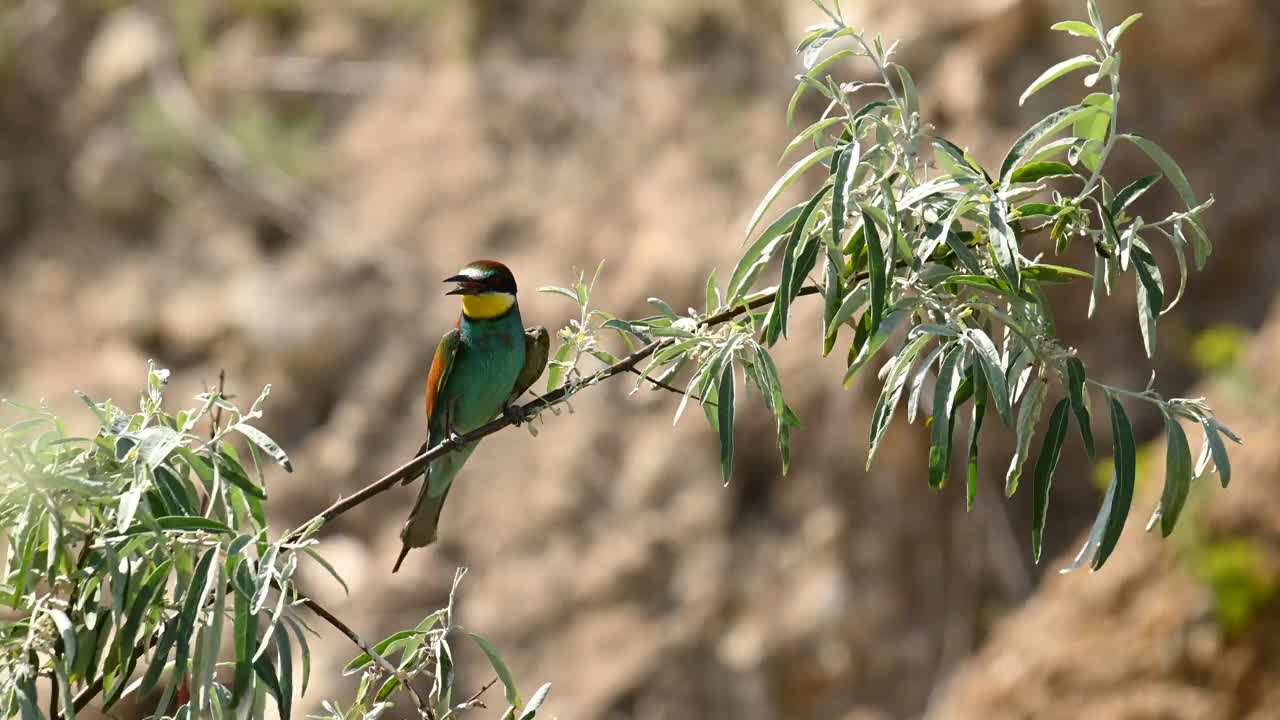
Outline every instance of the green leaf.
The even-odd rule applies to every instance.
[[[1106,41],[1109,46],[1115,47],[1121,37],[1127,29],[1137,21],[1143,17],[1143,13],[1136,13],[1129,16],[1121,23],[1117,26],[1111,29],[1107,34]]]
[[[831,209],[832,246],[839,247],[843,244],[843,234],[848,213],[848,201],[853,188],[852,180],[855,174],[851,169],[856,169],[860,158],[860,145],[856,142],[851,142],[840,151],[833,175],[833,189]]]
[[[1038,564],[1041,556],[1043,533],[1047,518],[1047,509],[1052,478],[1059,461],[1069,422],[1069,400],[1063,399],[1057,403],[1051,416],[1048,431],[1042,444],[1040,454],[1036,464],[1033,491],[1033,516],[1032,547],[1033,561]]]
[[[992,396],[995,401],[997,413],[1007,427],[1013,427],[1012,411],[1009,400],[1010,395],[999,353],[991,339],[986,333],[979,329],[969,328],[964,331],[964,339],[974,349]]]
[[[1229,455],[1221,438],[1219,431],[1220,426],[1217,422],[1207,418],[1202,418],[1201,423],[1204,429],[1206,442],[1210,450],[1215,467],[1219,475],[1222,487],[1227,487],[1231,477],[1231,469]]]
[[[1005,489],[1006,496],[1012,497],[1016,491],[1025,461],[1028,456],[1030,443],[1035,431],[1035,426],[1039,419],[1047,392],[1047,382],[1037,378],[1033,378],[1019,409],[1016,431],[1016,439],[1015,452],[1006,474]]]
[[[124,537],[152,531],[153,527],[150,523],[162,531],[177,532],[206,532],[222,534],[235,534],[234,530],[223,523],[197,516],[168,516],[149,519],[148,524],[138,523],[127,528],[122,532],[116,534],[111,537]]]
[[[886,343],[901,322],[911,315],[911,311],[907,309],[895,309],[887,313],[879,329],[872,333],[861,346],[846,372],[843,382],[843,387],[849,388],[856,374]]]
[[[1141,178],[1123,188],[1115,197],[1110,205],[1111,213],[1118,218],[1122,211],[1130,205],[1160,180],[1163,176],[1158,174]]]
[[[164,425],[158,425],[143,429],[136,437],[138,452],[138,458],[153,470],[165,461],[171,451],[177,447],[182,441],[182,436],[174,430]]]
[[[189,657],[189,642],[194,636],[200,612],[208,598],[213,584],[220,581],[218,560],[220,547],[216,546],[205,552],[197,563],[186,592],[183,607],[178,620],[174,673],[175,679],[185,674]]]
[[[715,270],[714,268],[709,275],[705,286],[704,295],[705,299],[704,312],[709,315],[719,310],[722,305]]]
[[[1087,391],[1085,385],[1087,378],[1085,367],[1082,361],[1077,357],[1071,357],[1066,360],[1067,382],[1066,387],[1081,436],[1089,457],[1092,461],[1096,457],[1095,446],[1091,428],[1091,422],[1086,395]]]
[[[576,303],[578,302],[577,293],[570,289],[558,286],[542,286],[537,288],[537,292],[541,293],[554,294],[565,297]]]
[[[885,308],[888,303],[888,292],[886,260],[883,247],[875,221],[869,207],[861,205],[868,255],[868,270],[870,277],[870,333],[874,336],[882,322]]]
[[[332,565],[322,556],[312,548],[308,547],[302,549],[303,551],[326,570],[342,587],[346,595],[350,595],[350,589],[345,581]]]
[[[945,483],[949,469],[952,440],[951,434],[952,428],[950,420],[960,380],[959,362],[964,354],[963,347],[956,345],[944,355],[935,388],[932,421],[932,434],[929,455],[929,485],[934,488],[941,488]]]
[[[547,392],[552,392],[562,386],[568,369],[567,365],[573,357],[574,343],[562,341],[555,354],[551,363],[548,363],[547,372]]]
[[[1111,412],[1114,448],[1114,474],[1111,488],[1108,492],[1112,495],[1110,506],[1105,508],[1106,519],[1092,564],[1093,571],[1100,570],[1114,549],[1124,528],[1131,504],[1135,485],[1136,463],[1136,449],[1130,423],[1121,404],[1115,397],[1107,395]]]
[[[1167,537],[1171,534],[1184,507],[1189,493],[1192,476],[1192,457],[1187,437],[1176,418],[1166,416],[1165,420],[1167,437],[1166,456],[1166,475],[1160,503],[1161,531],[1163,536]]]
[[[517,720],[534,720],[537,711],[545,701],[550,691],[551,683],[545,683],[537,689],[531,698],[519,714]]]
[[[1064,163],[1052,161],[1045,161],[1027,164],[1014,170],[1009,177],[1009,184],[1027,183],[1032,184],[1048,178],[1074,176],[1075,172],[1070,166]]]
[[[737,302],[759,276],[772,256],[773,250],[784,234],[789,232],[808,202],[791,207],[772,223],[750,246],[742,256],[730,280],[727,290],[727,303],[731,305]]]
[[[1103,32],[1104,26],[1100,12],[1097,4],[1097,0],[1087,0],[1087,9],[1091,24],[1097,29],[1099,33]]]
[[[1015,292],[1021,292],[1021,278],[1019,264],[1020,255],[1016,237],[1008,221],[1006,204],[998,200],[993,200],[988,207],[987,217],[991,232],[991,247],[1003,278]]]
[[[980,370],[974,373],[974,392],[975,398],[969,432],[969,436],[966,475],[966,510],[971,511],[975,503],[978,479],[979,446],[978,442],[987,404],[988,392],[986,385],[986,373]]]
[[[720,458],[722,470],[723,482],[727,485],[732,474],[734,447],[735,384],[734,362],[731,357],[725,360],[723,373],[719,381],[717,392],[717,406],[718,428],[720,440]]]
[[[760,221],[779,195],[789,187],[797,178],[819,162],[831,156],[837,149],[833,146],[827,146],[813,152],[793,165],[772,186],[754,212],[747,226],[746,235],[751,236]]]
[[[905,345],[892,362],[892,368],[885,380],[872,416],[866,467],[869,471],[881,440],[888,428],[900,399],[907,379],[915,359],[923,348],[932,338],[927,334],[920,334]]]
[[[912,78],[907,69],[903,66],[895,63],[894,66],[897,72],[903,88],[903,100],[905,103],[905,109],[903,107],[904,123],[909,122],[910,117],[919,113],[919,101],[916,86]]]
[[[818,80],[826,69],[832,65],[844,59],[856,56],[855,51],[848,49],[844,49],[832,54],[813,67],[804,75],[799,77],[800,82],[789,102],[786,115],[787,127],[794,127],[794,116],[800,100],[806,88],[812,87],[826,91]]]
[[[845,121],[845,117],[841,115],[837,115],[819,120],[811,125],[795,137],[784,150],[778,162],[780,162],[805,143],[812,138],[821,138],[821,133],[832,126]]]
[[[780,335],[786,337],[788,330],[791,301],[795,298],[816,257],[816,241],[808,236],[816,217],[816,211],[832,187],[828,184],[816,193],[809,201],[795,224],[783,250],[782,274],[775,300],[770,309],[766,340],[766,344],[773,345]],[[815,250],[812,254],[808,252],[811,247]]]
[[[1077,279],[1092,279],[1092,274],[1070,267],[1045,264],[1036,264],[1024,268],[1021,273],[1024,278],[1050,284],[1065,284]]]
[[[113,702],[123,688],[126,680],[132,673],[136,659],[134,653],[140,643],[146,643],[145,638],[139,640],[138,635],[143,625],[144,615],[154,609],[153,602],[167,581],[173,564],[171,557],[157,565],[147,576],[136,594],[132,597],[126,622],[123,626],[116,645],[121,669],[120,681],[108,702]]]
[[[506,691],[506,699],[511,706],[517,707],[521,706],[521,700],[511,673],[492,644],[481,636],[475,633],[467,633],[485,654],[498,677],[503,684]]]
[[[1164,175],[1171,183],[1189,209],[1199,206],[1199,202],[1180,166],[1160,145],[1144,137],[1132,133],[1119,136],[1129,141],[1140,149],[1160,168]]]
[[[1060,205],[1041,203],[1027,203],[1013,209],[1011,217],[1022,219],[1036,217],[1057,217],[1063,212],[1064,208]]]
[[[1158,268],[1149,254],[1142,252],[1135,252],[1133,265],[1139,281],[1137,285],[1137,305],[1145,352],[1149,358],[1153,356],[1156,344],[1157,319],[1163,306],[1163,291]]]
[[[1096,67],[1099,62],[1091,55],[1083,54],[1062,61],[1045,70],[1023,93],[1019,99],[1019,105],[1023,105],[1028,98],[1054,81],[1071,72],[1085,68]]]
[[[1099,41],[1102,39],[1097,30],[1090,25],[1080,21],[1061,21],[1051,26],[1051,30],[1066,32],[1074,36],[1092,39]]]
[[[261,449],[287,472],[292,472],[292,464],[284,450],[268,435],[257,428],[245,423],[238,423],[231,428],[243,435],[256,446]]]

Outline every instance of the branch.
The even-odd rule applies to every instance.
[[[339,500],[288,536],[286,544],[299,541],[318,519],[321,524],[326,524],[400,482],[412,479],[419,475],[430,462],[461,446],[473,443],[513,424],[511,419],[503,416],[454,439],[447,439],[410,460],[375,482],[348,497]],[[537,397],[515,409],[514,416],[527,420],[546,409],[562,403],[586,387],[597,384],[618,374],[631,372],[641,362],[673,339],[665,338],[650,342],[629,355],[581,380]],[[723,324],[751,311],[773,303],[778,293],[774,290],[750,299],[702,319],[699,327],[713,327]],[[797,296],[818,294],[821,288],[810,285],[801,288]]]

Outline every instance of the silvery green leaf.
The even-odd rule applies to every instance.
[[[1051,30],[1066,32],[1072,35],[1101,41],[1102,38],[1098,31],[1088,24],[1080,21],[1060,21],[1051,26]]]
[[[1219,431],[1222,426],[1212,419],[1205,418],[1200,421],[1204,428],[1206,441],[1223,488],[1227,487],[1231,477],[1231,469],[1229,457]]]
[[[1016,491],[1023,466],[1028,454],[1031,439],[1035,431],[1035,426],[1040,416],[1047,391],[1047,382],[1036,378],[1030,382],[1028,392],[1019,409],[1016,431],[1016,441],[1015,452],[1006,474],[1005,491],[1007,496],[1012,496]]]
[[[780,162],[801,146],[805,144],[808,140],[822,137],[822,132],[832,126],[845,121],[846,117],[839,115],[822,119],[814,123],[800,133],[788,144],[778,162]]]
[[[964,331],[964,338],[974,350],[989,389],[995,402],[998,414],[1006,426],[1012,426],[1013,422],[1009,391],[999,353],[991,339],[984,331],[972,327]]]
[[[991,246],[1003,278],[1015,292],[1021,290],[1020,255],[1016,237],[1008,221],[1008,208],[1003,202],[993,201],[988,207],[987,217],[991,233]]]
[[[1158,144],[1144,137],[1132,133],[1119,136],[1129,141],[1141,149],[1161,170],[1174,187],[1189,209],[1198,207],[1199,202],[1184,173],[1176,161]]]
[[[959,364],[964,354],[964,348],[959,345],[952,345],[944,356],[935,387],[932,418],[931,439],[928,459],[930,487],[939,488],[945,483],[949,469],[952,440],[951,434],[952,430],[951,415],[953,410],[961,375]]]
[[[885,380],[872,416],[868,453],[866,468],[870,468],[879,445],[892,420],[914,361],[922,349],[932,339],[928,334],[922,334],[907,343],[903,348],[887,366],[891,368]]]
[[[1158,174],[1141,178],[1131,183],[1118,192],[1110,205],[1110,209],[1113,215],[1117,216],[1158,182],[1163,176]]]
[[[1060,132],[1082,115],[1091,114],[1097,111],[1081,105],[1073,105],[1051,113],[1026,130],[1014,143],[1002,163],[999,175],[1002,185],[1008,185],[1011,175],[1021,162],[1045,140]]]
[[[1163,536],[1168,537],[1172,532],[1188,497],[1192,476],[1192,464],[1191,453],[1186,435],[1176,418],[1166,416],[1166,432],[1167,436],[1166,455],[1166,477],[1160,502],[1161,530]]]
[[[1098,61],[1091,55],[1083,54],[1062,61],[1045,70],[1023,93],[1019,99],[1019,105],[1023,105],[1028,98],[1057,79],[1071,72],[1085,68],[1097,67]]]
[[[1135,254],[1133,265],[1139,281],[1137,285],[1137,301],[1138,313],[1145,351],[1148,357],[1153,357],[1156,343],[1157,320],[1163,305],[1163,289],[1158,267],[1154,263],[1148,252],[1139,252]]]
[[[1071,408],[1076,418],[1080,433],[1090,459],[1094,458],[1096,454],[1094,441],[1092,433],[1086,384],[1087,376],[1083,362],[1076,357],[1071,357],[1066,360],[1066,387],[1071,403]]]
[[[1115,47],[1121,37],[1130,26],[1143,17],[1143,13],[1136,13],[1127,17],[1122,23],[1108,31],[1106,37],[1106,41],[1109,46]]]
[[[1050,419],[1049,428],[1043,441],[1040,454],[1036,464],[1033,489],[1033,514],[1032,547],[1033,561],[1038,564],[1041,556],[1044,529],[1047,519],[1047,509],[1053,476],[1059,461],[1069,422],[1069,400],[1063,398],[1055,407]]]
[[[780,177],[770,189],[754,212],[747,226],[746,235],[751,236],[760,221],[776,199],[785,190],[800,176],[820,161],[830,157],[837,149],[833,146],[827,146],[814,151],[797,162]]]
[[[912,314],[911,309],[902,308],[892,310],[887,313],[879,328],[871,336],[862,347],[852,363],[847,370],[843,382],[844,387],[849,387],[855,375],[870,358],[883,347],[900,323]]]
[[[1106,518],[1093,560],[1092,567],[1094,571],[1100,570],[1114,549],[1123,530],[1130,508],[1134,492],[1136,468],[1136,451],[1131,426],[1122,406],[1114,396],[1108,395],[1112,418],[1115,468],[1111,489],[1109,489],[1110,502],[1105,504]]]
[[[1092,318],[1096,310],[1100,304],[1103,296],[1106,292],[1104,286],[1107,270],[1106,262],[1105,258],[1100,255],[1095,255],[1094,260],[1094,269],[1092,290],[1087,315],[1088,318]]]
[[[947,347],[941,343],[928,353],[912,378],[910,384],[907,407],[907,418],[909,423],[914,423],[916,418],[920,402],[919,401],[924,382],[933,366]]]
[[[775,220],[750,246],[739,261],[727,287],[728,304],[736,303],[750,287],[771,258],[776,246],[796,222],[807,203],[800,203],[790,208]]]

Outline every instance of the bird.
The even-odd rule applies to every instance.
[[[517,285],[513,273],[501,262],[477,259],[443,281],[457,285],[444,294],[460,296],[462,308],[456,326],[440,339],[428,374],[426,392],[427,438],[418,454],[488,423],[502,412],[518,424],[512,405],[541,375],[547,363],[550,336],[544,327],[523,328],[517,297]],[[401,531],[402,548],[392,572],[397,572],[410,549],[427,546],[436,540],[441,510],[454,479],[476,447],[477,441],[461,446],[430,462],[412,510]]]

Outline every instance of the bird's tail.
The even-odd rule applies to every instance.
[[[448,494],[449,486],[437,497],[430,497],[430,472],[424,480],[415,505],[408,519],[401,530],[402,549],[393,568],[393,573],[398,571],[407,554],[411,549],[428,546],[436,540],[441,510]]]

